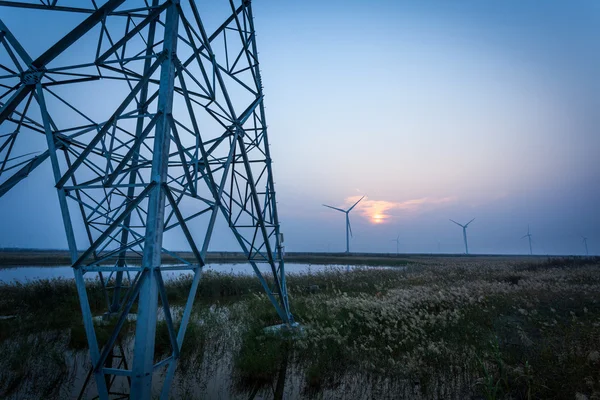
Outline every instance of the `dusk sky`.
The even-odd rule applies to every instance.
[[[345,247],[344,214],[321,206],[348,207],[363,195],[367,196],[350,215],[354,235],[349,246],[352,252],[396,252],[395,238],[399,235],[401,253],[463,253],[462,230],[448,219],[464,223],[476,218],[468,229],[470,253],[526,254],[529,250],[525,235],[530,225],[534,254],[586,254],[581,235],[588,237],[589,254],[600,254],[600,134],[600,1],[493,1],[298,1],[254,0],[253,5],[280,218],[287,251],[343,251]],[[49,162],[0,199],[0,247],[66,248],[66,242]],[[16,18],[16,10],[0,8],[0,16],[19,40],[36,44],[44,28]],[[212,250],[238,250],[223,221],[216,229]],[[102,99],[89,99],[101,107]],[[48,46],[39,44],[40,52]]]

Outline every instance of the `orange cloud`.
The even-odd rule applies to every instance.
[[[396,210],[412,212],[415,212],[428,206],[442,204],[454,201],[455,199],[451,197],[439,198],[427,198],[413,199],[401,202],[394,202],[382,200],[372,200],[366,197],[357,205],[356,209],[359,213],[366,217],[373,223],[377,224],[384,223],[392,216],[391,212]],[[345,204],[350,206],[360,199],[361,196],[351,196],[345,199]]]

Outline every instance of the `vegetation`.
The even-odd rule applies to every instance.
[[[600,398],[600,258],[494,260],[432,259],[404,268],[345,269],[287,277],[294,315],[302,329],[277,335],[263,329],[276,322],[276,316],[255,277],[212,273],[204,274],[173,387],[176,398],[233,396],[241,392],[279,398],[311,397],[316,394],[329,398],[342,398],[350,392],[356,397],[397,398],[482,398],[487,399]],[[50,280],[18,285],[0,285],[0,315],[16,317],[0,321],[0,398],[63,398],[75,395],[88,366],[76,290],[71,280]],[[168,298],[176,310],[186,300],[191,281],[187,276],[168,282]],[[169,352],[169,339],[163,322],[159,324],[157,335],[158,358]],[[88,291],[93,311],[99,311],[104,300],[93,284]],[[98,331],[108,333],[110,326],[97,326]]]

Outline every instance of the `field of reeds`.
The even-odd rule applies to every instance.
[[[292,310],[301,330],[274,335],[263,329],[279,322],[255,277],[205,273],[196,299],[195,314],[188,331],[172,392],[174,398],[315,398],[520,399],[600,399],[600,258],[540,259],[450,259],[434,258],[402,268],[370,268],[288,276]],[[0,317],[0,342],[0,398],[77,398],[89,365],[76,291],[72,280],[54,280],[15,285],[0,284]],[[170,304],[184,304],[191,281],[184,277],[168,283]],[[159,324],[157,335],[158,353],[169,348],[166,328]],[[92,308],[99,310],[103,300],[99,290],[89,289]],[[130,339],[121,338],[126,356],[130,350]],[[98,326],[99,338],[110,331]],[[84,396],[93,396],[93,386]]]

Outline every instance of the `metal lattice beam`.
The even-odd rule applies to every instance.
[[[250,1],[222,0],[227,9],[218,17],[207,17],[194,0],[118,0],[78,2],[76,7],[61,1],[0,1],[0,8],[16,8],[21,12],[47,13],[49,19],[61,14],[77,15],[82,21],[34,59],[9,28],[10,22],[0,20],[0,198],[49,158],[71,255],[93,367],[91,371],[101,399],[108,398],[116,376],[126,376],[131,383],[131,398],[149,398],[155,369],[163,366],[167,371],[160,396],[167,398],[217,217],[222,214],[281,319],[288,324],[293,322],[288,302],[256,42]],[[179,325],[173,321],[164,285],[162,256],[176,254],[163,246],[164,238],[175,233],[196,258],[167,268],[193,272],[192,286]],[[115,327],[107,343],[99,343],[84,280],[91,274],[97,275],[105,291],[107,317],[115,318]],[[159,302],[162,306],[172,348],[171,356],[159,361],[153,357]],[[134,304],[138,303],[133,354],[129,364],[118,337]],[[271,266],[268,280],[257,267],[261,262]],[[131,265],[132,256],[143,259],[141,265]],[[85,232],[85,245],[80,237],[75,232]]]

